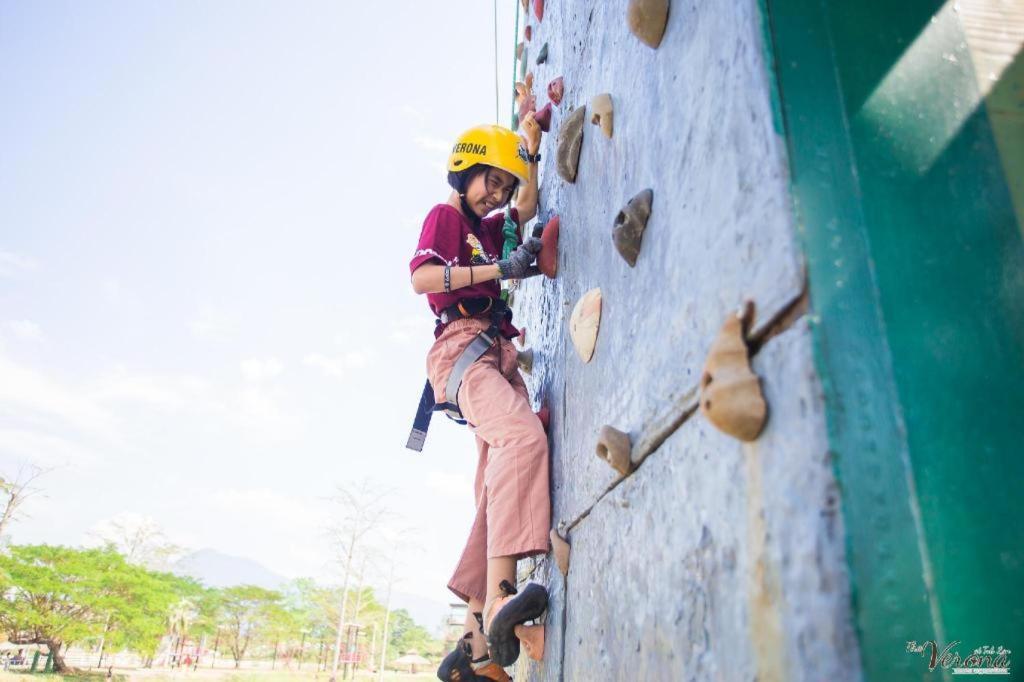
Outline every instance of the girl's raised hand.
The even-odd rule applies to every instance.
[[[539,150],[542,132],[539,125],[535,119],[535,112],[530,111],[526,114],[523,119],[520,126],[526,139],[527,152],[532,155],[536,155]]]

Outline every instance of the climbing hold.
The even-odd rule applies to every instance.
[[[512,117],[512,129],[518,129],[519,125],[519,117],[517,113],[514,113]]]
[[[534,0],[533,6],[534,8],[534,13],[537,18],[537,21],[540,22],[543,20],[544,10],[544,0]]]
[[[544,628],[544,624],[528,625],[519,624],[514,627],[514,633],[531,659],[540,661],[543,657],[545,636]]]
[[[631,199],[616,217],[613,230],[613,241],[617,250],[631,267],[635,266],[640,249],[643,233],[651,212],[653,193],[652,189],[645,189]]]
[[[557,277],[558,255],[558,244],[560,224],[560,218],[555,214],[544,226],[541,234],[542,248],[537,257],[537,266],[546,277],[553,278]]]
[[[552,112],[552,107],[550,101],[542,108],[536,112],[535,119],[543,132],[549,132]]]
[[[611,138],[613,130],[612,103],[611,95],[604,93],[595,96],[591,101],[592,123],[600,126],[606,137]]]
[[[547,61],[548,55],[548,44],[544,43],[537,57],[536,62],[538,65],[543,64]]]
[[[620,474],[624,476],[628,474],[632,468],[630,457],[631,445],[629,435],[609,425],[605,425],[601,429],[595,453],[602,459],[606,461]]]
[[[544,404],[536,413],[545,431],[547,433],[549,428],[550,422],[550,410],[548,406]]]
[[[532,38],[532,26],[528,25],[527,25],[524,30],[525,38],[526,41],[530,41]]]
[[[521,0],[521,4],[523,13],[527,16],[528,16],[529,10],[529,4],[528,0]]]
[[[520,369],[529,375],[532,371],[534,359],[534,354],[532,349],[526,349],[521,351],[517,351],[517,363]]]
[[[594,352],[600,324],[602,301],[600,288],[594,288],[582,296],[573,309],[570,320],[570,334],[575,348],[582,361],[586,363],[590,361]]]
[[[532,72],[529,72],[525,77],[525,84],[528,92],[532,95],[533,91],[534,76]]]
[[[568,182],[572,183],[576,181],[580,151],[583,139],[583,127],[585,112],[585,108],[581,105],[565,119],[559,129],[556,168],[560,176]]]
[[[516,59],[521,59],[524,52],[525,46],[524,42],[518,42],[516,49]]]
[[[549,534],[556,563],[563,576],[567,576],[569,568],[570,550],[570,545],[553,527]]]
[[[669,0],[630,0],[627,12],[627,16],[629,27],[632,33],[644,43],[652,48],[656,48],[660,45],[666,25],[669,8]]]
[[[516,97],[515,101],[518,106],[518,121],[521,122],[525,117],[527,113],[535,111],[535,97],[532,93],[532,74],[528,77],[527,82],[517,82],[515,85],[516,93]]]
[[[752,371],[749,362],[749,350],[745,340],[745,334],[753,317],[753,303],[748,301],[737,314],[728,317],[709,350],[701,380],[700,408],[702,412],[718,429],[743,441],[754,441],[763,428],[767,414],[767,406],[762,394],[759,377]]]
[[[519,336],[515,337],[517,342],[519,343],[520,347],[525,347],[526,343],[526,331],[527,331],[526,327],[518,328]]]
[[[547,91],[549,98],[556,106],[560,104],[563,96],[564,86],[564,81],[561,75],[550,82],[547,87]]]

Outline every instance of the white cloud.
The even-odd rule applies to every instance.
[[[414,141],[417,146],[425,150],[439,152],[447,154],[452,147],[451,142],[447,140],[438,137],[423,135],[414,137]]]
[[[247,381],[254,382],[259,382],[268,380],[279,376],[284,370],[284,366],[282,362],[273,356],[268,358],[250,358],[243,360],[240,364],[241,371],[243,376]]]
[[[455,499],[462,500],[473,496],[474,482],[468,475],[444,472],[433,470],[428,473],[424,485],[429,489],[441,495]]]
[[[335,355],[327,355],[320,353],[308,353],[303,361],[306,365],[318,368],[326,375],[336,378],[345,378],[351,369],[358,369],[368,366],[376,354],[371,350],[364,350],[360,351],[350,351]]]
[[[6,251],[0,251],[0,277],[14,277],[26,272],[30,272],[38,268],[37,260],[25,255]]]
[[[8,323],[9,327],[16,336],[22,339],[29,340],[38,340],[42,338],[41,328],[34,321],[27,320],[13,320]]]
[[[195,336],[203,339],[222,340],[229,338],[234,333],[234,324],[231,318],[225,313],[210,305],[203,305],[194,319],[188,322],[188,327]]]
[[[113,414],[102,407],[77,387],[56,381],[38,372],[20,365],[6,356],[0,355],[0,410],[7,414],[13,415],[43,431],[49,432],[53,426],[60,425],[113,440],[117,440],[116,420]]]

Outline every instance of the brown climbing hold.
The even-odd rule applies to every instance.
[[[557,275],[558,259],[558,245],[560,225],[560,219],[556,214],[545,225],[541,236],[542,244],[541,250],[537,257],[537,265],[543,274],[549,278],[555,278]]]
[[[556,168],[560,176],[567,182],[574,183],[577,175],[580,152],[583,139],[585,108],[581,105],[563,121],[559,129]]]
[[[526,327],[518,328],[519,335],[515,339],[521,347],[525,347],[526,343],[526,331],[527,331]]]
[[[535,16],[537,17],[537,21],[540,22],[543,20],[544,10],[544,0],[534,0],[533,7]]]
[[[653,190],[645,189],[631,199],[616,217],[613,229],[613,241],[616,248],[621,255],[631,267],[635,266],[640,249],[643,233],[650,215],[653,197]]]
[[[589,362],[593,355],[600,325],[602,300],[600,287],[589,291],[581,297],[573,309],[570,320],[570,334],[575,348],[579,356],[584,363]]]
[[[529,375],[532,371],[534,359],[534,354],[532,349],[527,349],[517,352],[517,363],[520,369]]]
[[[612,100],[610,94],[604,93],[595,96],[591,101],[592,123],[600,126],[606,137],[611,138],[613,131]]]
[[[763,429],[767,414],[767,406],[762,393],[759,377],[751,370],[745,335],[753,318],[753,302],[747,302],[737,314],[728,317],[709,350],[701,380],[700,408],[702,412],[718,429],[743,441],[754,441]]]
[[[532,95],[533,91],[534,76],[532,72],[528,72],[525,77],[525,84],[528,92]]]
[[[602,459],[606,461],[620,474],[624,476],[628,474],[632,468],[630,456],[631,446],[629,435],[610,426],[606,425],[601,428],[595,454]]]
[[[567,576],[569,568],[570,552],[570,545],[553,527],[549,534],[556,563],[563,576]]]
[[[514,627],[514,634],[519,640],[530,658],[534,660],[542,660],[544,651],[545,633],[543,624],[532,625],[528,625],[519,624]]]
[[[627,12],[627,16],[629,27],[632,33],[644,43],[655,49],[659,46],[665,30],[669,8],[669,0],[630,0]]]
[[[521,2],[522,10],[525,15],[528,16],[529,10],[529,4],[528,0],[520,0]]]
[[[516,49],[516,59],[521,59],[524,52],[525,46],[525,42],[518,42]]]
[[[524,32],[526,41],[531,41],[532,37],[532,27],[533,26],[527,25]]]
[[[547,61],[548,55],[548,44],[544,43],[538,54],[536,61],[537,65],[543,64]]]
[[[544,404],[536,413],[546,433],[548,432],[550,424],[550,410],[548,406]]]
[[[543,132],[549,132],[552,112],[552,107],[549,101],[544,107],[537,111],[534,117]]]
[[[550,82],[547,87],[547,91],[549,98],[556,106],[560,105],[563,96],[564,88],[564,80],[561,75]]]

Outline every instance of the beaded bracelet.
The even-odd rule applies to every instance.
[[[445,293],[451,293],[451,279],[450,266],[446,265],[444,269],[444,289]]]

